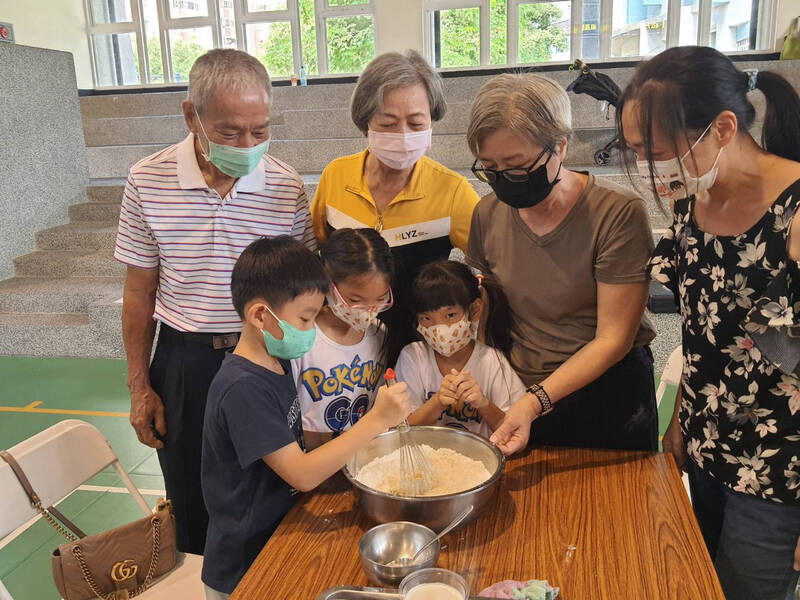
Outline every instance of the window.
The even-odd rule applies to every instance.
[[[89,0],[88,9],[92,24],[102,24],[121,23],[132,22],[132,17],[131,8],[129,0]]]
[[[136,46],[136,33],[114,33],[112,34],[101,34],[92,36],[92,44],[97,77],[101,85],[112,86],[135,85],[141,82]]]
[[[433,15],[438,33],[438,43],[435,50],[435,65],[443,68],[477,66],[481,64],[480,49],[480,7],[436,10]]]
[[[710,45],[724,52],[767,50],[771,48],[773,36],[769,30],[774,19],[776,0],[425,0],[426,22],[426,51],[429,58],[437,67],[446,68],[571,62],[578,57],[588,60],[634,58],[653,55],[669,47],[681,45]]]
[[[181,83],[188,81],[190,68],[198,56],[215,47],[239,48],[258,58],[266,67],[272,77],[287,78],[305,71],[308,76],[319,75],[359,73],[375,55],[375,32],[373,0],[85,0],[87,12],[91,17],[90,33],[96,85],[101,87],[144,84]]]

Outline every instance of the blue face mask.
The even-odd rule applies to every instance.
[[[264,154],[269,150],[269,139],[263,143],[251,148],[239,148],[215,143],[208,137],[198,115],[197,120],[203,133],[206,138],[209,149],[208,153],[204,153],[204,158],[228,176],[237,178],[246,176],[256,168]]]
[[[306,331],[299,330],[284,320],[278,318],[268,306],[267,309],[270,313],[278,322],[278,324],[283,333],[283,339],[277,339],[272,334],[265,330],[262,332],[264,337],[266,348],[269,354],[274,357],[290,360],[299,358],[308,352],[313,347],[316,333],[316,327]]]

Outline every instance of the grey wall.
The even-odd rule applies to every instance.
[[[34,232],[67,222],[67,206],[85,200],[85,187],[88,182],[88,164],[79,105],[73,59],[70,53],[10,44],[0,44],[0,280],[13,275],[13,258],[36,250]]]

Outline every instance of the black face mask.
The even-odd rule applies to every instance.
[[[555,179],[551,183],[548,179],[547,166],[554,153],[550,152],[547,161],[536,169],[528,171],[527,178],[517,181],[511,181],[501,172],[496,172],[495,180],[489,184],[500,201],[516,209],[530,208],[540,203],[548,197],[552,190],[560,181],[559,176],[562,164],[559,169]]]

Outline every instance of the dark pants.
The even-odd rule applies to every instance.
[[[227,350],[216,350],[210,345],[185,340],[180,333],[162,324],[150,372],[151,385],[161,398],[165,407],[167,430],[164,447],[157,452],[165,482],[167,497],[171,500],[176,522],[177,546],[179,551],[196,554],[203,554],[208,523],[208,517],[201,490],[201,454],[204,414],[208,390]]]
[[[798,582],[798,573],[793,570],[793,556],[800,532],[800,506],[783,504],[734,491],[709,475],[690,459],[687,464],[693,508],[727,600],[793,600],[795,587]]]
[[[653,357],[649,347],[638,347],[632,349],[621,361],[613,366],[595,381],[555,403],[552,412],[534,421],[531,427],[530,443],[541,445],[658,451],[658,417],[655,396]]]

